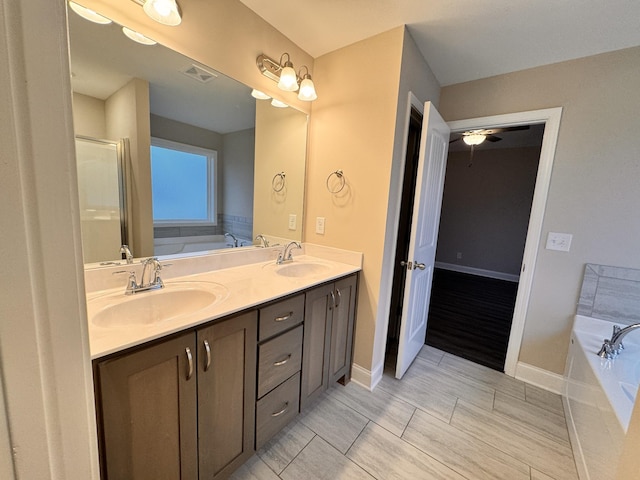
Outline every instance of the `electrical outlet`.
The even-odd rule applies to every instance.
[[[295,231],[297,227],[297,218],[296,214],[289,214],[289,219],[288,226],[289,230],[293,230]]]
[[[317,234],[324,234],[325,232],[325,217],[317,217],[316,220],[316,229],[315,229]]]
[[[560,251],[569,252],[572,239],[572,234],[563,233],[549,232],[548,235],[546,245],[546,249]]]

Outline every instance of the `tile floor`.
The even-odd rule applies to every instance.
[[[401,382],[386,374],[373,393],[354,383],[332,388],[317,402],[276,436],[233,475],[232,480],[396,479],[578,480],[560,397],[487,368],[425,346]]]

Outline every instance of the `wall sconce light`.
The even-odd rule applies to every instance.
[[[287,108],[288,106],[287,104],[281,101],[274,98],[272,98],[271,103],[272,106],[279,108]]]
[[[251,96],[257,99],[262,100],[266,100],[271,99],[271,97],[263,92],[255,89],[253,89],[251,93]]]
[[[315,88],[307,67],[303,65],[300,70],[306,69],[306,72],[302,78],[296,74],[288,53],[284,53],[281,57],[279,62],[263,54],[259,55],[256,60],[256,64],[263,75],[277,82],[280,89],[286,91],[300,91],[298,96],[299,100],[310,101],[317,99]]]
[[[152,19],[164,25],[171,26],[176,26],[180,24],[182,19],[181,12],[176,0],[145,0],[143,6],[144,12]],[[133,0],[136,1],[140,4],[140,0]]]
[[[126,27],[122,27],[123,33],[130,39],[134,41],[143,45],[154,45],[158,43],[142,34]]]
[[[85,19],[95,23],[102,24],[106,25],[112,23],[112,20],[106,17],[101,15],[90,9],[80,5],[72,1],[69,1],[68,4],[71,9],[76,13]]]

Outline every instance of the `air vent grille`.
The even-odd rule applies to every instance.
[[[182,73],[202,83],[206,83],[218,77],[217,74],[202,67],[194,64],[192,65],[183,70],[182,69]]]

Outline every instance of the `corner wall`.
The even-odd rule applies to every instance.
[[[543,224],[543,236],[538,256],[519,361],[559,374],[563,372],[572,324],[585,263],[593,263],[640,268],[638,205],[640,194],[640,145],[637,141],[638,117],[640,102],[637,67],[640,63],[640,47],[622,50],[442,88],[440,110],[447,121],[562,106],[563,110],[552,177]],[[574,234],[570,253],[544,249],[546,236],[549,231]]]

